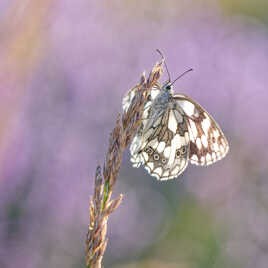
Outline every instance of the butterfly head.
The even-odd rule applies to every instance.
[[[168,82],[165,82],[162,88],[163,90],[172,94],[174,93],[174,91],[172,83],[170,81],[166,81]]]

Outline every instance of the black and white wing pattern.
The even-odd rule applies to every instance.
[[[203,108],[186,95],[181,94],[173,95],[170,81],[162,86],[158,83],[151,89],[149,98],[144,107],[144,111],[142,117],[142,122],[140,127],[130,146],[131,157],[131,161],[134,167],[138,167],[144,165],[149,174],[155,177],[159,180],[167,180],[177,177],[184,171],[187,166],[189,161],[193,164],[207,166],[223,158],[227,153],[229,149],[228,143],[221,129],[209,113]],[[135,88],[127,93],[123,100],[123,110],[127,111],[136,93]]]
[[[224,135],[222,131],[216,122],[208,112],[202,107],[187,96],[182,94],[178,94],[173,97],[179,105],[183,110],[185,114],[185,119],[187,123],[189,133],[190,141],[190,148],[189,159],[192,164],[201,165],[205,166],[214,163],[219,160],[223,158],[228,153],[229,147],[227,140]]]
[[[146,103],[148,110],[145,106],[144,120],[142,125],[134,139],[130,147],[131,157],[131,161],[134,167],[139,167],[142,163],[149,174],[155,177],[159,180],[166,180],[174,178],[180,175],[185,169],[187,167],[190,151],[189,135],[186,121],[184,116],[175,106],[171,105],[169,106],[157,117],[152,122],[150,117],[152,106],[150,103]]]

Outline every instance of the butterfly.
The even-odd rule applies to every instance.
[[[179,176],[186,168],[189,162],[196,165],[205,166],[212,164],[221,159],[227,154],[229,147],[227,140],[219,126],[210,114],[200,105],[189,97],[183,94],[174,94],[173,83],[191,69],[185,72],[172,82],[166,64],[165,64],[169,79],[162,85],[157,82],[150,91],[148,100],[145,104],[142,118],[142,122],[130,146],[131,160],[134,167],[138,167],[144,165],[149,174],[155,177],[159,180],[165,180],[172,179]],[[123,110],[127,111],[135,94],[135,88],[127,93],[123,100]],[[163,57],[162,53],[158,51],[161,55]]]

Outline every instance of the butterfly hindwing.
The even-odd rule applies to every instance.
[[[130,149],[132,156],[131,160],[134,166],[138,166],[143,163],[149,174],[161,180],[173,179],[181,174],[187,166],[190,150],[189,135],[187,127],[187,123],[184,119],[183,114],[175,108],[168,107],[159,117],[154,118],[150,118],[151,113],[149,108],[147,113],[144,114],[144,121],[142,126],[132,143]]]
[[[182,94],[180,94],[173,97],[183,110],[185,113],[185,118],[187,122],[189,132],[190,142],[190,152],[189,159],[192,164],[201,165],[209,165],[223,158],[227,153],[229,149],[228,143],[222,131],[216,122],[208,112],[202,107],[187,96]]]

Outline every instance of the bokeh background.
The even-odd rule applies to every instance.
[[[137,0],[94,1],[84,0],[0,0],[0,268],[24,267],[28,268],[63,267],[67,268],[84,267],[84,246],[87,229],[89,200],[92,193],[96,165],[103,162],[108,143],[109,133],[113,128],[117,113],[121,111],[121,100],[126,91],[138,82],[140,75],[145,69],[148,73],[160,56],[154,50],[160,48],[166,56],[168,65],[173,78],[190,67],[195,68],[193,72],[178,81],[175,90],[188,95],[200,103],[217,119],[230,143],[230,151],[225,159],[207,168],[191,166],[177,179],[166,182],[159,182],[149,176],[143,168],[133,169],[129,162],[129,153],[125,152],[123,163],[114,194],[124,193],[124,201],[110,219],[108,229],[109,242],[104,259],[104,266],[115,268],[151,268],[155,267],[180,268],[240,267],[247,268],[268,268],[268,204],[267,155],[268,47],[268,4],[266,0],[222,0],[215,1]],[[164,74],[161,81],[168,77]]]

